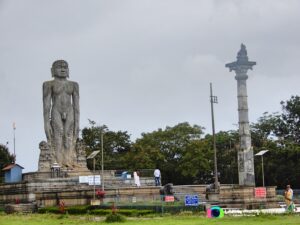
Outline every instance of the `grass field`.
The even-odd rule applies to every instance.
[[[234,217],[224,216],[226,217],[219,219],[209,219],[203,216],[170,216],[147,218],[127,218],[127,221],[123,223],[112,223],[116,225],[120,224],[127,225],[212,225],[216,224],[229,225],[250,225],[254,224],[265,225],[281,225],[300,224],[300,215],[269,215],[265,216]],[[47,214],[31,214],[23,215],[21,214],[7,215],[1,212],[0,217],[0,225],[46,225],[69,225],[105,224],[104,217],[86,216],[71,216]]]

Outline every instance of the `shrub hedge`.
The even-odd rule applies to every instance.
[[[116,222],[125,222],[126,220],[126,218],[124,216],[117,213],[113,213],[111,214],[110,214],[106,217],[105,222],[109,223]]]
[[[193,207],[178,206],[166,205],[146,206],[148,205],[132,205],[128,206],[122,205],[124,206],[117,206],[117,213],[122,215],[135,217],[138,216],[143,216],[156,213],[168,213],[175,214],[185,212],[183,211],[198,212],[203,211],[203,206]],[[112,213],[112,209],[111,205],[92,206],[86,205],[88,206],[65,206],[65,210],[68,214],[73,215],[91,214],[94,215],[107,215]],[[38,213],[48,213],[61,214],[59,207],[45,207],[38,209]]]
[[[73,215],[91,214],[92,215],[101,215],[103,216],[108,215],[112,213],[112,209],[94,208],[90,209],[90,206],[72,206],[70,207],[66,207],[65,210],[68,214]],[[127,209],[117,209],[117,213],[126,216],[133,216],[131,217],[142,216],[152,214],[155,212],[152,210],[147,210]],[[39,208],[37,212],[42,214],[45,213],[62,214],[58,207],[46,207],[42,208]]]

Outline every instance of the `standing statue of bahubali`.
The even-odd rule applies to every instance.
[[[82,155],[82,144],[80,145],[76,144],[79,134],[79,86],[77,82],[67,80],[69,73],[68,63],[63,60],[57,60],[52,65],[51,72],[54,79],[43,83],[43,104],[44,126],[47,139],[47,146],[43,145],[44,149],[46,149],[47,154],[51,156],[51,165],[56,163],[63,168],[74,169],[80,167],[86,167],[82,161],[82,157],[86,157]],[[39,170],[50,170],[49,166],[40,161],[44,158],[40,154]],[[77,146],[80,146],[81,149],[76,149]]]

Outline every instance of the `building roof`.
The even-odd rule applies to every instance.
[[[11,169],[16,166],[20,167],[21,169],[25,169],[23,167],[17,164],[10,164],[8,165],[2,169],[2,171],[6,171]]]

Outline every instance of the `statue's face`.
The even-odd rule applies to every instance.
[[[55,65],[52,69],[53,76],[56,77],[61,78],[65,78],[69,77],[69,73],[68,64],[64,62],[59,63],[55,64]]]

